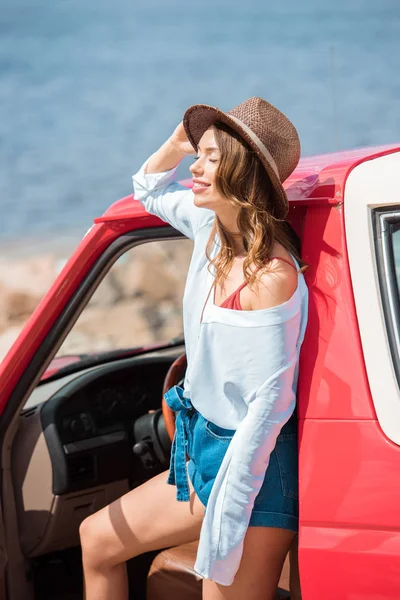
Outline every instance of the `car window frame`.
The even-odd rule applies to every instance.
[[[379,273],[381,257],[376,254],[381,243],[379,230],[376,226],[375,218],[378,211],[396,213],[400,212],[399,186],[400,158],[400,148],[395,148],[373,157],[368,157],[352,166],[346,177],[343,192],[345,247],[351,280],[349,291],[353,296],[355,306],[365,371],[359,373],[359,377],[365,377],[368,389],[365,399],[365,410],[358,413],[358,419],[376,419],[379,424],[381,433],[394,443],[400,447],[400,392],[398,379],[396,375],[389,337],[393,337],[388,325],[383,305],[384,301],[384,285],[379,278]]]
[[[1,444],[15,415],[26,402],[28,397],[40,380],[42,375],[57,352],[82,312],[92,297],[95,291],[118,258],[135,246],[156,241],[186,239],[182,233],[170,226],[138,229],[126,232],[110,243],[110,244],[94,263],[76,291],[72,294],[68,302],[34,355],[32,360],[13,390],[2,414],[0,422],[0,442]]]
[[[395,372],[398,385],[400,390],[400,295],[399,284],[396,271],[396,267],[394,251],[393,234],[400,230],[400,208],[394,211],[392,206],[385,209],[379,208],[371,211],[371,215],[373,223],[376,264],[383,311],[385,320],[388,339],[393,366]]]

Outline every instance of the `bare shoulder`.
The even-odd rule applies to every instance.
[[[277,253],[273,253],[279,258],[273,258],[264,269],[260,270],[260,275],[255,283],[249,291],[248,301],[250,310],[256,310],[270,308],[280,305],[289,300],[295,292],[298,284],[298,274],[296,266],[290,255],[284,248]]]

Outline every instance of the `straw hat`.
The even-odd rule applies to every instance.
[[[183,124],[189,140],[196,151],[199,141],[206,130],[216,121],[224,123],[238,133],[250,146],[257,154],[265,168],[276,192],[276,197],[273,203],[273,213],[276,218],[283,219],[287,216],[288,200],[282,184],[293,171],[298,163],[300,155],[300,143],[297,130],[288,118],[271,104],[261,98],[252,97],[226,113],[215,107],[199,104],[190,107],[184,114]]]

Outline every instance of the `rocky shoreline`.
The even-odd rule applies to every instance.
[[[80,316],[58,352],[57,356],[128,347],[169,340],[182,333],[181,303],[185,280],[192,248],[191,242],[187,240],[154,242],[131,249],[117,261],[106,275]],[[59,248],[48,245],[42,252],[24,253],[0,253],[0,361],[2,360],[17,337],[26,321],[63,267],[74,246]]]

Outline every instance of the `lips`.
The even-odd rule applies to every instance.
[[[209,188],[211,184],[209,184],[198,179],[193,179],[193,185],[192,190],[194,194],[203,192]]]
[[[199,179],[192,178],[194,179],[192,179],[194,186],[206,187],[210,186],[210,184],[206,182]]]

